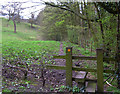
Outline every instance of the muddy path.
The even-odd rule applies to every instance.
[[[35,75],[28,73],[27,78],[27,79],[25,82],[21,76],[23,75],[23,73],[19,73],[18,71],[17,75],[19,75],[19,77],[20,79],[14,77],[10,78],[10,75],[11,77],[12,73],[10,73],[11,69],[9,69],[9,72],[8,72],[3,71],[3,87],[2,87],[3,89],[7,88],[7,89],[12,91],[15,92],[59,92],[60,89],[57,88],[59,88],[66,85],[66,74],[65,70],[61,70],[49,69],[44,68],[43,71],[43,78],[41,75],[41,69],[39,65],[34,65],[34,64],[30,66],[30,67],[32,71],[33,72],[37,74]],[[54,59],[55,61],[55,65],[61,66],[65,66],[65,64],[66,60],[64,59]],[[60,46],[59,55],[65,55],[63,48],[63,44],[64,43],[60,42]],[[73,66],[83,67],[85,67],[81,65],[81,62],[83,62],[79,60],[74,62],[73,61]],[[73,86],[77,86],[77,83],[73,81]],[[73,76],[77,75],[76,74],[75,70],[74,72],[73,70]],[[80,64],[81,66],[78,65]],[[89,76],[90,78],[90,75]]]
[[[55,59],[56,65],[61,66],[65,66],[65,64],[66,60],[64,59]],[[59,55],[65,55],[63,48],[63,43],[61,41],[60,46]]]
[[[66,82],[65,74],[65,70],[58,70],[50,69],[52,70],[44,68],[43,69],[43,78],[41,75],[41,69],[39,65],[36,65],[34,64],[30,66],[31,71],[37,75],[34,75],[30,73],[27,74],[27,78],[25,82],[24,77],[23,73],[24,75],[24,73],[18,70],[15,70],[8,67],[3,66],[3,69],[2,74],[3,77],[2,86],[3,84],[2,88],[4,91],[5,92],[9,90],[9,91],[16,92],[55,92],[59,90],[57,88],[61,86],[62,85],[66,86],[65,85],[65,80]],[[57,65],[61,66],[65,65],[65,60],[61,59],[57,59],[55,60],[56,64]],[[61,42],[60,47],[59,55],[63,55],[64,53],[63,49],[63,45]],[[16,76],[17,74],[17,78]]]

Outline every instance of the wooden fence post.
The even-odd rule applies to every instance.
[[[103,92],[104,90],[103,77],[103,50],[101,49],[96,49],[97,61],[97,92]]]
[[[66,47],[66,86],[72,87],[72,47]]]

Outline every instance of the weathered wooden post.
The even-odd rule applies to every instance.
[[[101,49],[96,49],[97,61],[97,92],[103,92],[104,90],[103,77],[103,69],[104,71],[103,66],[103,50]]]
[[[72,87],[72,47],[66,47],[66,86]]]

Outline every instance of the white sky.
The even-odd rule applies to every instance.
[[[0,0],[0,6],[3,5],[4,5],[9,2],[24,2],[29,1],[27,3],[23,3],[22,6],[22,8],[28,7],[36,5],[40,5],[32,8],[29,8],[25,9],[21,15],[26,19],[31,17],[31,14],[29,13],[36,11],[38,12],[35,12],[35,18],[41,10],[44,9],[45,5],[40,2],[45,1],[53,1],[51,0]],[[34,3],[37,2],[39,3]],[[1,9],[0,8],[0,10],[1,10]],[[4,12],[5,12],[5,11],[4,10]]]
[[[28,3],[24,3],[22,4],[22,8],[27,7],[33,6],[36,5],[40,5],[33,8],[28,8],[21,12],[24,12],[20,15],[23,16],[23,18],[27,19],[31,17],[31,14],[29,13],[36,11],[38,12],[35,12],[35,17],[37,17],[37,16],[41,10],[43,10],[45,6],[46,5],[42,4],[42,1],[55,2],[57,1],[55,0],[0,0],[0,6],[3,5],[4,5],[9,2],[24,2],[28,1]],[[64,1],[68,1],[66,0],[60,0],[64,2]],[[2,11],[6,13],[8,11]],[[37,2],[39,3],[34,3]],[[78,1],[79,1],[80,0],[78,0]],[[40,4],[40,2],[41,2],[41,3]],[[1,9],[0,8],[0,10],[1,10]],[[38,10],[40,11],[37,11]]]
[[[28,3],[24,3],[22,4],[22,8],[28,7],[36,5],[40,5],[33,8],[28,8],[21,12],[24,12],[20,15],[22,16],[26,19],[30,18],[31,16],[31,14],[29,13],[36,11],[38,12],[35,12],[35,18],[41,10],[44,9],[45,5],[41,3],[43,2],[42,1],[54,2],[57,0],[0,0],[0,6],[3,5],[4,5],[9,2],[24,2],[28,1]],[[105,0],[84,0],[87,1],[107,1]],[[120,1],[118,0],[106,0],[109,1]],[[63,1],[68,1],[66,0],[60,0]],[[81,0],[75,0],[78,1],[83,1]],[[0,10],[1,12],[1,8]],[[36,2],[38,3],[35,3]],[[37,11],[38,10],[40,11]],[[5,11],[4,10],[4,12],[5,12]]]

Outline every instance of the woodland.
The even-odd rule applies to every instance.
[[[65,66],[65,61],[63,58],[62,60],[58,59],[53,59],[53,55],[64,55],[67,47],[73,47],[73,55],[86,56],[96,56],[96,49],[103,49],[103,56],[116,59],[113,61],[103,61],[104,69],[111,69],[116,71],[112,74],[103,73],[104,77],[104,92],[110,92],[114,93],[115,92],[120,93],[120,2],[77,2],[73,0],[69,0],[66,2],[60,2],[59,0],[55,2],[42,2],[46,5],[44,9],[38,14],[36,18],[34,16],[34,12],[32,13],[30,18],[27,23],[20,20],[14,18],[15,15],[10,15],[11,19],[6,19],[2,18],[2,37],[3,35],[2,42],[3,40],[2,47],[2,58],[3,70],[2,74],[3,78],[3,92],[36,92],[34,91],[41,92],[68,92],[68,94],[71,92],[76,93],[85,92],[84,89],[80,88],[76,82],[73,82],[73,89],[65,85],[65,70],[50,70],[46,68],[47,64]],[[91,61],[79,60],[74,60],[73,66],[85,68],[90,68],[94,69],[96,66],[95,62]],[[96,74],[92,73],[88,73],[88,78],[96,78]]]

